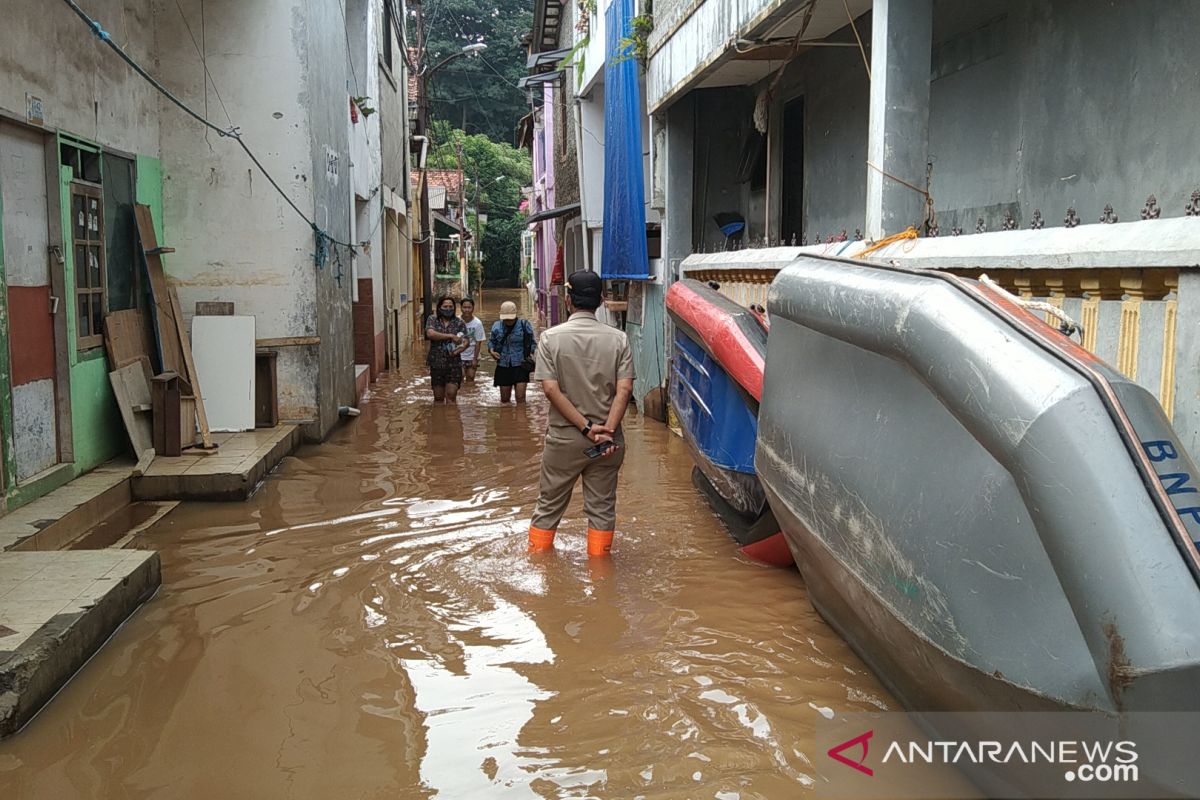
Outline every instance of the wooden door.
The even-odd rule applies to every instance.
[[[56,301],[52,299],[47,194],[45,141],[43,133],[0,121],[0,213],[2,217],[2,262],[9,317],[8,340],[12,389],[12,443],[17,482],[24,481],[59,463],[60,455],[58,424],[54,319]]]

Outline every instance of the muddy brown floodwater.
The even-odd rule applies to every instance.
[[[691,460],[683,442],[657,422],[628,419],[628,454],[621,478],[618,531],[611,562],[589,563],[577,495],[551,557],[533,560],[525,551],[547,405],[536,391],[527,407],[500,407],[489,377],[463,392],[458,407],[433,407],[420,353],[414,353],[406,366],[376,383],[360,417],[285,461],[245,504],[182,504],[138,543],[162,552],[163,586],[26,730],[0,746],[0,798],[425,798],[526,797],[785,798],[810,793],[826,766],[817,762],[811,736],[818,713],[891,708],[895,703],[837,635],[811,609],[799,575],[745,561],[690,483]],[[482,316],[490,328],[500,301],[518,294],[488,291]]]

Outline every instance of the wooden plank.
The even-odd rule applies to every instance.
[[[181,452],[181,400],[179,392],[179,376],[175,373],[169,372],[155,376],[152,383],[153,423],[153,442],[155,451],[165,456],[178,456]]]
[[[320,336],[299,336],[295,337],[261,338],[256,340],[256,346],[261,348],[276,347],[309,346],[319,345],[321,340]]]
[[[232,302],[216,301],[198,301],[195,305],[195,316],[233,316],[235,313],[235,304]]]
[[[255,370],[255,417],[256,427],[272,428],[278,426],[277,351],[263,349],[256,351]]]
[[[180,432],[180,441],[183,448],[192,448],[196,446],[197,431],[195,398],[189,390],[185,390],[181,382],[181,395],[180,401],[181,419],[187,420],[187,425],[181,425]],[[215,452],[202,449],[198,452],[204,453]]]
[[[138,204],[134,208],[139,236],[145,257],[153,302],[153,318],[162,370],[174,372],[186,381],[191,382],[190,374],[186,370],[180,346],[181,333],[175,320],[165,275],[154,230],[151,209],[148,205]]]
[[[140,363],[136,362],[113,371],[109,375],[115,397],[135,454],[139,456],[147,450],[153,449],[153,424],[149,415],[137,413],[135,409],[139,406],[152,404],[151,387],[147,382]]]
[[[106,349],[112,369],[117,369],[142,358],[149,358],[152,350],[145,324],[145,319],[140,310],[131,309],[113,312],[106,315],[104,319],[104,333]]]
[[[196,373],[189,337],[181,334],[180,341],[182,355],[186,368],[189,381],[194,392],[196,416],[203,447],[208,450],[215,447],[211,436],[201,388]],[[183,330],[183,318],[177,294],[174,288],[170,288],[168,292],[173,314],[177,328],[182,334]]]
[[[152,464],[155,457],[155,452],[152,448],[143,452],[133,470],[133,475],[137,477],[143,476],[149,469]]]

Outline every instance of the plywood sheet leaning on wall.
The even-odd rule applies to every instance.
[[[140,459],[145,452],[153,449],[153,427],[151,415],[151,387],[143,364],[136,360],[109,373],[109,376],[117,403],[135,454]]]
[[[153,320],[158,342],[161,370],[174,372],[190,383],[190,378],[184,366],[180,343],[180,333],[173,311],[161,257],[162,251],[158,244],[154,230],[151,209],[145,205],[139,204],[134,207],[138,231],[145,258],[153,302]]]
[[[104,333],[106,349],[110,365],[115,370],[135,362],[144,361],[146,369],[151,371],[151,342],[147,331],[145,318],[139,309],[130,309],[110,313],[104,317]]]
[[[194,419],[200,433],[203,449],[214,449],[201,389],[193,361],[190,343],[183,328],[183,315],[176,292],[167,282],[161,256],[175,250],[159,246],[154,229],[151,208],[146,205],[135,205],[135,214],[154,304],[154,316],[163,372],[176,372],[186,385],[181,388],[183,394],[187,396],[189,387],[194,398]],[[190,416],[182,422],[185,429],[190,429],[193,420]]]

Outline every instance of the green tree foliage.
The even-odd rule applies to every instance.
[[[425,65],[434,65],[469,44],[484,42],[488,48],[481,55],[454,59],[429,78],[431,117],[446,119],[498,142],[514,142],[517,121],[529,111],[528,97],[515,85],[525,74],[526,51],[520,39],[532,29],[532,3],[527,0],[427,0],[423,6],[423,25],[425,32]]]
[[[484,263],[483,278],[486,283],[506,286],[519,286],[519,280],[521,253],[521,235],[525,227],[523,217],[514,217],[495,219],[489,218],[483,237],[483,249],[487,256]]]
[[[532,182],[532,167],[529,153],[505,143],[498,143],[481,134],[468,135],[442,119],[431,122],[433,146],[428,163],[432,168],[455,169],[458,165],[458,152],[461,148],[467,207],[478,205],[479,210],[489,218],[482,227],[482,250],[484,261],[484,278],[489,281],[517,280],[520,264],[520,235],[525,226],[524,215],[519,209],[522,188]],[[473,215],[468,215],[469,228],[474,232],[475,220]]]

